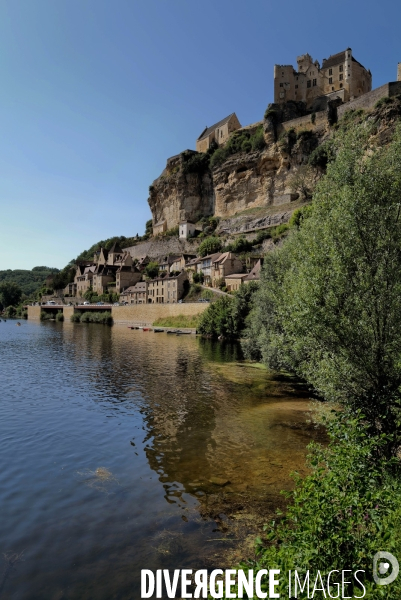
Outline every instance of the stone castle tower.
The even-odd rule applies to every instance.
[[[324,96],[339,98],[345,103],[372,90],[372,78],[370,70],[366,69],[353,57],[351,47],[332,56],[327,59],[323,59],[322,66],[308,54],[297,56],[297,70],[291,65],[274,65],[274,103],[283,103],[289,101],[304,101],[309,109],[317,98]]]
[[[401,63],[398,63],[397,74],[397,81],[401,81]]]

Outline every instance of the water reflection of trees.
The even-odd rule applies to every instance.
[[[210,491],[210,479],[216,476],[230,478],[238,488],[246,481],[268,482],[283,477],[283,467],[288,472],[297,466],[296,459],[287,468],[280,464],[270,469],[271,460],[281,461],[283,454],[301,457],[311,434],[294,425],[305,417],[295,409],[285,410],[288,403],[270,410],[267,401],[282,400],[286,394],[284,382],[271,381],[265,372],[256,369],[252,372],[240,364],[235,364],[242,356],[239,346],[184,336],[172,336],[134,331],[120,327],[109,328],[104,326],[79,324],[69,326],[64,324],[64,351],[73,362],[78,382],[106,412],[113,410],[113,414],[141,411],[146,426],[145,451],[149,463],[165,487],[167,500],[174,501],[183,489],[190,492]]]

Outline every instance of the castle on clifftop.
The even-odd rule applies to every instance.
[[[321,68],[318,60],[314,61],[308,53],[297,57],[297,72],[292,65],[274,65],[274,102],[280,104],[289,101],[301,101],[306,103],[307,108],[311,107],[316,99],[322,96],[340,98],[343,102],[347,102],[371,91],[372,87],[372,73],[353,57],[351,48],[346,49],[323,60]]]

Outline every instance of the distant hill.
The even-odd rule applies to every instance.
[[[32,294],[42,286],[47,276],[51,274],[58,273],[60,269],[43,266],[38,266],[30,270],[6,270],[0,271],[0,283],[12,281],[18,284],[26,295]]]

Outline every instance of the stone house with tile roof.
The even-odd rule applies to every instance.
[[[243,269],[243,263],[236,255],[231,252],[224,252],[213,262],[212,266],[211,281],[212,287],[218,287],[221,281],[224,281],[225,277],[231,274],[241,272]]]
[[[167,275],[164,277],[160,277],[147,281],[147,303],[176,303],[183,297],[185,289],[185,283],[188,279],[188,275],[184,270],[178,275]]]
[[[129,304],[147,304],[147,297],[148,281],[138,281],[135,285],[131,286],[124,290],[120,296],[120,302],[126,302]]]
[[[233,113],[211,126],[204,129],[196,141],[196,148],[197,152],[206,152],[213,141],[219,146],[224,145],[233,131],[241,128],[241,125],[235,113]]]

